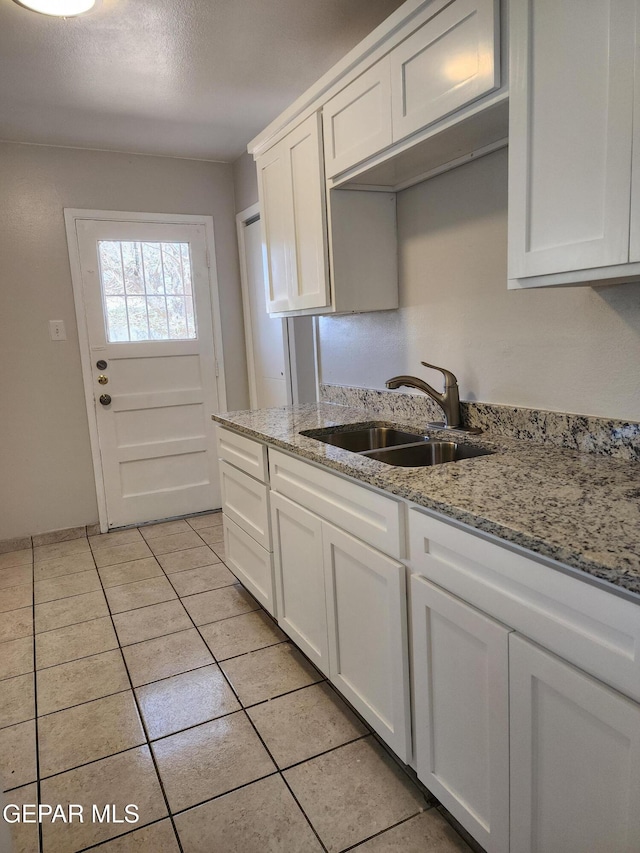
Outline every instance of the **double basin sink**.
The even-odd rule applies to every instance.
[[[353,425],[335,426],[331,433],[324,430],[307,430],[299,434],[391,465],[403,467],[424,467],[491,454],[493,452],[475,445],[434,439],[429,436],[403,431],[381,424]]]

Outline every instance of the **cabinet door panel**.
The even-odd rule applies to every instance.
[[[327,595],[327,612],[330,659],[330,679],[404,762],[410,760],[410,716],[405,584],[405,567],[330,525],[323,523],[323,546]]]
[[[448,7],[432,18],[390,53],[391,69],[393,132],[394,142],[422,129],[499,86],[498,19],[498,0],[455,0]]]
[[[285,137],[282,143],[285,147],[290,188],[293,225],[293,239],[294,265],[289,296],[289,310],[299,310],[326,306],[330,303],[325,194],[321,133],[321,114],[313,115]]]
[[[390,70],[389,57],[384,57],[330,100],[323,108],[323,118],[325,165],[327,177],[332,177],[381,150],[392,143]]]
[[[416,754],[418,777],[489,853],[509,853],[509,776],[508,629],[418,576],[414,574],[411,579]]]
[[[272,554],[260,545],[231,519],[225,515],[223,519],[225,550],[225,563],[241,582],[256,598],[271,615],[275,616],[274,578]]]
[[[290,305],[289,294],[292,286],[293,268],[293,227],[289,177],[287,173],[287,154],[281,142],[259,158],[256,162],[261,216],[267,309],[269,313],[289,310]]]
[[[280,495],[272,492],[271,497],[272,528],[274,551],[278,623],[318,668],[329,674],[324,573],[323,569],[321,521],[318,517]]]
[[[631,174],[635,0],[606,0],[596,3],[560,3],[555,0],[514,0],[510,7],[511,44],[509,163],[509,279],[626,263],[629,256],[629,198]]]
[[[219,466],[222,497],[224,514],[230,518],[262,546],[267,550],[271,550],[270,522],[268,504],[268,487],[230,465],[222,459]]]
[[[604,853],[636,853],[640,837],[640,706],[513,633],[510,637],[511,795],[511,853]]]

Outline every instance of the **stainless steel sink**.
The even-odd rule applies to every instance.
[[[491,454],[493,452],[474,445],[429,440],[422,443],[371,451],[363,454],[370,458],[395,466],[406,467],[424,467],[467,459]]]
[[[417,433],[406,432],[382,425],[373,425],[362,428],[349,429],[339,428],[329,433],[318,430],[310,430],[302,432],[301,434],[349,451],[359,453],[372,450],[394,447],[422,441],[428,441],[428,438]]]
[[[475,445],[434,439],[427,435],[399,430],[380,423],[369,423],[365,425],[353,424],[335,427],[331,432],[321,429],[302,431],[300,434],[390,465],[402,467],[425,467],[492,454],[494,452]]]

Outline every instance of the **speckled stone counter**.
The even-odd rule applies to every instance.
[[[294,453],[530,551],[544,558],[612,584],[611,591],[617,591],[640,604],[640,463],[617,460],[506,437],[489,432],[460,439],[493,450],[494,454],[426,468],[404,468],[391,466],[300,435],[305,430],[385,420],[367,410],[325,403],[252,411],[230,412],[213,416],[214,420],[247,436]],[[389,425],[406,427],[413,431],[424,432],[424,423],[407,421],[397,422],[386,421]],[[428,431],[450,441],[451,434]]]

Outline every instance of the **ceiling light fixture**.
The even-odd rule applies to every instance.
[[[61,17],[72,17],[84,14],[94,7],[96,0],[15,0],[15,2],[24,7],[42,14]]]

